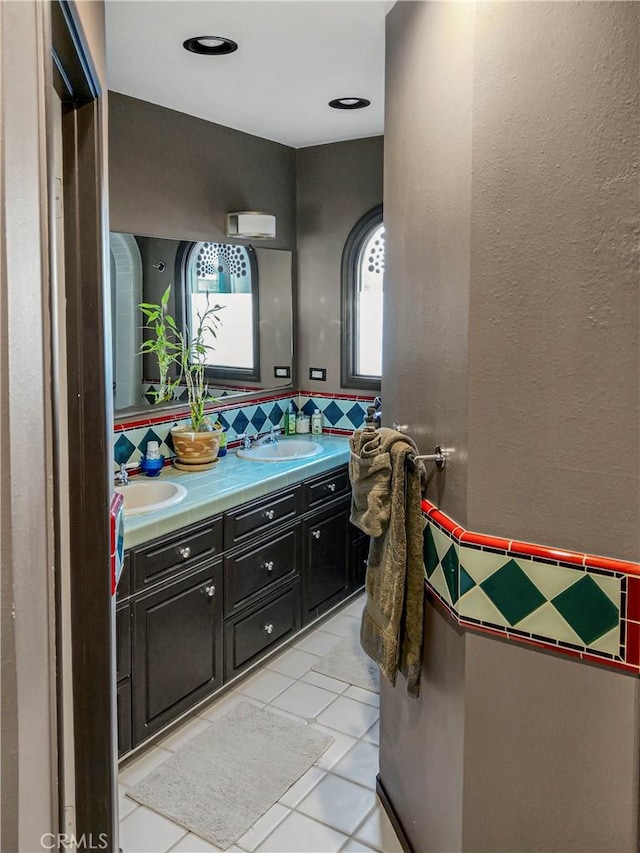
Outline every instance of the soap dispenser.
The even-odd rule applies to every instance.
[[[285,432],[288,436],[296,433],[296,416],[294,410],[293,403],[291,403],[288,411],[285,417]]]
[[[322,434],[323,428],[323,416],[320,410],[316,408],[311,418],[311,430],[312,434],[317,435]]]

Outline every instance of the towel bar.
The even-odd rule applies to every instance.
[[[426,461],[435,461],[437,469],[441,470],[445,467],[448,453],[440,445],[436,445],[434,454],[422,455],[418,455],[414,457],[415,460]]]

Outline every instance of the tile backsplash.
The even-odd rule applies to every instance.
[[[212,412],[227,430],[228,442],[233,445],[241,434],[256,436],[269,432],[272,427],[282,427],[284,415],[292,403],[296,412],[301,410],[310,415],[318,408],[324,415],[324,432],[335,434],[349,434],[355,429],[363,425],[368,406],[372,403],[372,397],[323,394],[302,391],[269,395],[235,407],[232,402],[213,407]],[[116,465],[123,463],[132,466],[139,464],[149,441],[158,441],[161,452],[168,461],[175,455],[169,430],[177,424],[187,422],[189,417],[161,414],[154,415],[151,408],[148,417],[140,416],[115,424],[113,435],[113,458]]]

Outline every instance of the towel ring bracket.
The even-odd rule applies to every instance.
[[[424,462],[429,461],[435,462],[437,470],[441,470],[445,468],[448,453],[440,445],[436,445],[433,454],[421,455],[417,455],[413,458]]]

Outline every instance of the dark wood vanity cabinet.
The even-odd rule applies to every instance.
[[[118,735],[120,756],[127,753],[289,638],[362,585],[362,570],[353,564],[362,549],[349,521],[350,491],[346,465],[292,486],[128,551],[126,574],[118,591],[117,616]]]
[[[303,624],[306,625],[338,603],[350,592],[348,555],[349,525],[348,519],[350,502],[347,498],[333,503],[329,508],[313,513],[303,521],[303,539],[305,547],[303,562]]]
[[[350,578],[350,582],[351,586],[354,590],[364,586],[367,568],[370,539],[358,529],[350,524],[350,552],[349,556]]]
[[[133,736],[136,744],[141,742],[197,702],[222,685],[222,562],[214,561],[136,599],[133,604]]]

